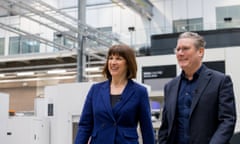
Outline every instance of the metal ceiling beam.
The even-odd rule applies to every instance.
[[[71,51],[72,49],[63,45],[59,44],[54,42],[41,37],[36,35],[34,35],[23,30],[19,29],[15,27],[12,27],[8,25],[4,24],[0,22],[0,28],[2,28],[3,29],[17,34],[28,38],[31,39],[33,39],[41,43],[45,44],[54,48],[56,48],[60,50],[67,50]]]
[[[96,41],[100,44],[106,47],[109,47],[113,44],[105,41],[108,40],[112,40],[120,43],[117,38],[105,34],[92,27],[82,23],[75,18],[41,1],[40,0],[32,2],[31,5],[26,3],[26,2],[19,0],[2,0],[6,2],[0,5],[0,7],[12,12],[17,13],[21,16],[47,27],[58,32],[73,41],[78,42],[78,38],[76,36],[72,35],[67,32],[63,32],[66,31],[70,31],[73,33],[80,33],[80,34],[85,36],[87,39],[91,40]],[[9,5],[13,5],[19,9],[11,9],[10,10]],[[97,60],[101,57],[96,54],[91,54],[91,56],[96,56]],[[40,18],[35,16],[37,15],[41,17],[41,18],[45,18],[45,21],[38,19]],[[22,31],[19,29],[10,28],[12,32],[17,30]],[[51,25],[49,25],[49,21],[55,23],[55,26]],[[79,25],[80,26],[80,30],[75,26]],[[95,52],[99,51],[99,49],[95,49]],[[24,9],[24,11],[18,11],[22,9]],[[14,32],[18,34],[20,33],[18,32]],[[30,34],[28,33],[28,35],[32,35]],[[101,60],[103,59],[105,58],[101,58]],[[34,13],[35,17],[33,15]]]
[[[66,31],[70,31],[74,33],[79,33],[84,36],[91,40],[98,42],[103,45],[107,47],[109,47],[113,44],[106,41],[107,40],[111,40],[116,43],[121,43],[118,38],[114,37],[114,35],[108,35],[86,24],[84,24],[79,21],[75,18],[69,15],[68,14],[58,10],[55,8],[47,4],[40,0],[34,1],[30,4],[27,3],[23,0],[2,0],[21,9],[23,9],[29,13],[34,14],[43,18],[48,22],[50,21],[66,30]],[[15,13],[22,13],[19,11]],[[80,29],[77,29],[79,25]],[[44,25],[47,26],[48,28],[48,25]]]
[[[153,14],[152,10],[153,8],[153,4],[148,0],[112,0],[112,2],[118,5],[120,4],[118,3],[122,3],[128,7],[132,9],[138,13],[142,16],[150,20],[152,19]]]
[[[39,42],[47,45],[53,47],[57,48],[61,50],[66,50],[71,51],[74,50],[70,48],[60,44],[54,42],[43,38],[39,36],[35,35],[32,34],[27,32],[14,27],[12,27],[8,25],[6,25],[0,22],[0,28],[1,28],[8,31],[15,33],[28,38],[31,39],[33,39]],[[85,53],[84,54],[88,56],[92,56],[100,60],[105,60],[105,57],[100,56],[94,53],[89,51],[85,51]]]
[[[13,13],[18,13],[19,16],[24,17],[30,20],[40,24],[51,29],[56,31],[59,32],[64,35],[69,39],[74,41],[78,41],[76,37],[64,31],[63,30],[56,27],[52,26],[45,22],[45,23],[43,22],[38,18],[32,16],[23,12],[18,11],[14,9],[9,8],[8,5],[9,4],[3,3],[4,4],[0,5],[0,7],[8,11],[15,12]]]
[[[26,18],[30,20],[62,34],[71,40],[78,42],[77,33],[85,37],[90,40],[95,41],[103,46],[108,48],[114,43],[121,43],[118,38],[111,34],[106,34],[88,25],[83,23],[77,19],[55,8],[40,0],[35,1],[31,1],[31,3],[29,3],[24,0],[3,0],[0,6],[8,11],[15,13],[22,17]],[[10,26],[0,22],[0,28],[34,40],[46,45],[63,50],[71,51],[76,50],[60,44],[30,33],[19,28]],[[97,63],[105,64],[104,63],[106,59],[104,54],[102,56],[102,49],[94,49],[88,48],[92,50],[84,51],[84,55],[93,57],[98,60]],[[40,66],[33,66],[19,67],[2,69],[1,71],[16,70],[28,70],[32,69],[36,70],[44,68],[56,68],[57,65],[52,66],[42,65]],[[14,5],[14,9],[10,8]],[[59,67],[63,66],[62,63]],[[66,66],[68,65],[63,65]]]

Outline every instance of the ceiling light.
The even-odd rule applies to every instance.
[[[6,83],[17,82],[21,82],[25,81],[23,82],[34,81],[39,81],[52,80],[71,79],[75,78],[75,76],[62,76],[60,77],[49,77],[37,78],[33,78],[19,79],[14,79],[0,80],[0,83]]]
[[[65,73],[67,71],[63,69],[59,69],[57,70],[50,70],[46,72],[49,74],[58,74]]]
[[[34,75],[34,72],[20,72],[16,74],[18,75],[16,76],[25,76]]]
[[[99,67],[87,67],[86,69],[85,67],[85,72],[98,72],[102,69]]]

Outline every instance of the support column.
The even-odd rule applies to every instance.
[[[83,80],[83,70],[85,66],[85,59],[83,53],[84,55],[85,45],[85,36],[82,35],[78,33],[78,40],[77,57],[77,82],[82,82]],[[86,22],[86,17],[85,19],[86,13],[86,0],[78,0],[78,21],[80,21],[80,22],[85,24]],[[81,25],[79,23],[78,25],[78,31],[82,30],[81,29]]]

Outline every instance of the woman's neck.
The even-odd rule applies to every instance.
[[[126,78],[121,78],[123,79],[112,79],[110,87],[111,94],[116,95],[117,94],[118,95],[122,93],[124,89],[127,84],[127,82],[128,82]]]
[[[125,86],[127,82],[127,79],[125,78],[117,78],[119,79],[115,78],[112,78],[111,83],[111,87],[116,87],[114,88]]]

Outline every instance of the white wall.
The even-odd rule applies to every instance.
[[[204,25],[204,29],[215,29],[216,27],[216,7],[223,6],[225,6],[240,5],[240,1],[238,0],[180,0],[182,1],[176,0],[154,0],[153,3],[155,7],[154,12],[154,16],[152,22],[152,33],[156,33],[154,31],[168,32],[172,32],[172,21],[175,20],[186,19],[203,17]]]
[[[235,94],[235,98],[237,103],[236,102],[237,112],[237,125],[235,130],[238,131],[240,131],[240,99],[240,75],[239,77],[240,72],[239,63],[238,64],[239,60],[240,47],[234,47],[230,48],[227,48],[225,53],[226,61],[226,73],[231,75],[232,80],[233,82]]]

